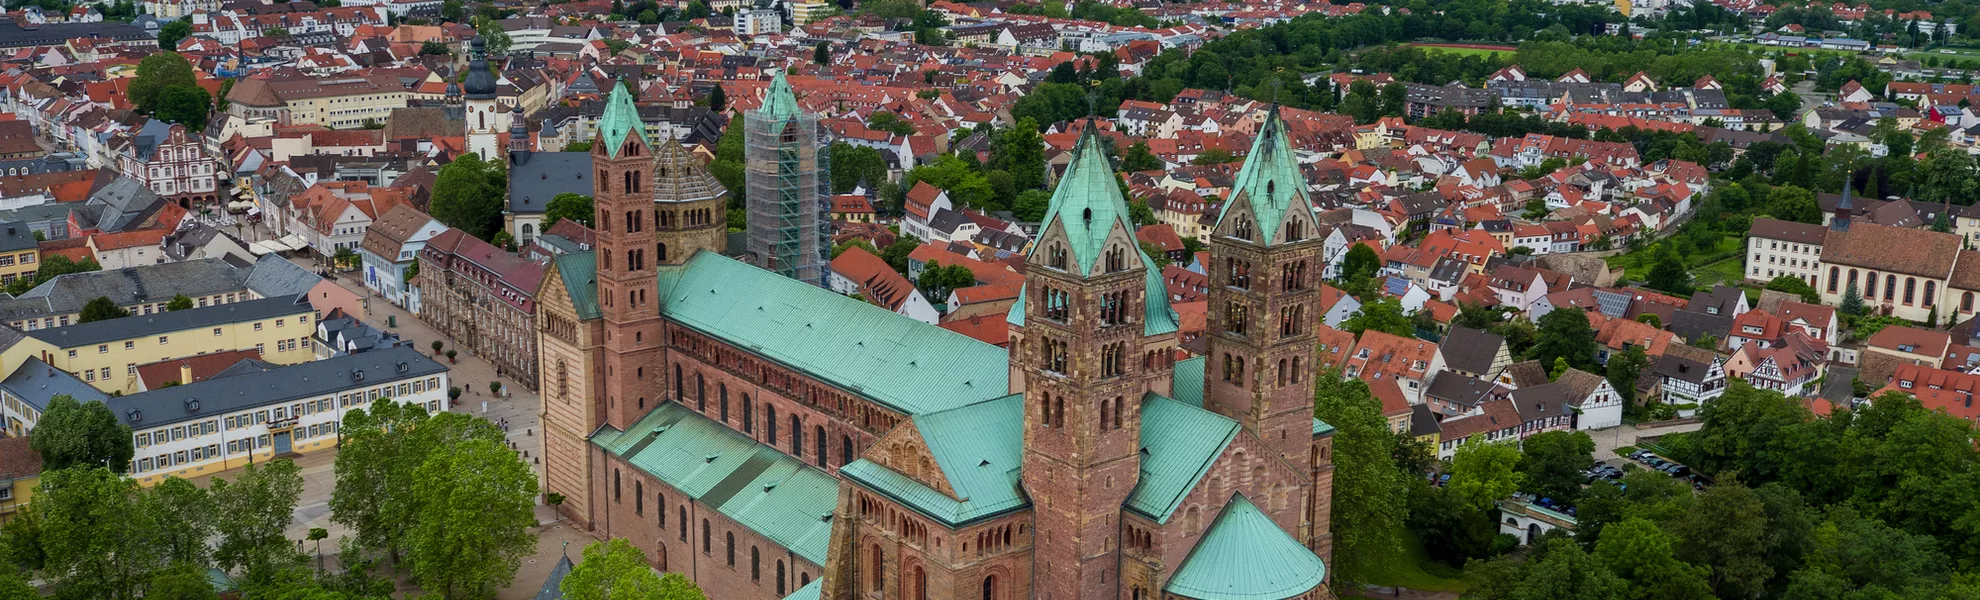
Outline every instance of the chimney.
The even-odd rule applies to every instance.
[[[179,368],[179,383],[184,385],[193,383],[192,370],[188,361],[181,361]]]

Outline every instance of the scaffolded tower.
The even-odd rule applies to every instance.
[[[745,143],[748,234],[747,247],[763,268],[821,287],[825,286],[826,258],[830,246],[828,168],[823,131],[817,115],[803,112],[783,74],[779,73],[771,84],[760,109],[745,113]]]

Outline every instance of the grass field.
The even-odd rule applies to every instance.
[[[1706,42],[1700,47],[1708,47],[1731,48],[1750,51],[1758,51],[1769,54],[1779,51],[1785,51],[1800,55],[1824,55],[1851,56],[1857,55],[1859,53],[1839,50],[1827,50],[1816,48],[1790,48],[1782,46],[1770,46],[1754,43],[1710,42]]]
[[[1904,58],[1921,60],[1926,57],[1955,58],[1964,60],[1975,59],[1980,59],[1980,49],[1952,48],[1942,48],[1933,50],[1905,53]]]
[[[1712,263],[1696,267],[1692,271],[1695,286],[1708,287],[1717,283],[1725,283],[1731,285],[1741,285],[1744,281],[1744,276],[1741,257],[1737,255]]]
[[[1509,57],[1518,50],[1514,47],[1495,47],[1472,45],[1417,44],[1413,44],[1410,46],[1421,48],[1428,52],[1444,54],[1467,55],[1474,55],[1482,57],[1487,57],[1496,52],[1503,57]]]
[[[1651,251],[1647,249],[1638,252],[1614,255],[1605,259],[1611,268],[1620,267],[1625,269],[1624,278],[1633,281],[1642,281],[1646,279],[1649,271],[1654,265]],[[1736,283],[1741,277],[1739,255],[1735,251],[1743,247],[1745,243],[1742,237],[1726,236],[1721,239],[1718,248],[1711,252],[1694,252],[1698,256],[1715,256],[1732,252],[1729,271],[1723,271]],[[1693,269],[1694,276],[1703,276],[1701,270],[1709,265],[1690,261],[1687,256],[1687,267]],[[1728,268],[1715,263],[1709,266],[1720,269]]]
[[[1387,562],[1382,571],[1364,576],[1366,583],[1383,586],[1403,587],[1413,590],[1448,592],[1463,592],[1467,587],[1462,572],[1429,558],[1423,546],[1413,533],[1405,532],[1402,541],[1404,556],[1397,560]]]

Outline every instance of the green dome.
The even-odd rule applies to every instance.
[[[1289,535],[1241,494],[1235,494],[1210,526],[1164,588],[1164,592],[1200,600],[1282,600],[1303,594],[1325,583],[1326,570],[1323,561],[1309,549]]]

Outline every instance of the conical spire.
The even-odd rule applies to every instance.
[[[1225,203],[1218,219],[1220,225],[1239,202],[1248,203],[1264,240],[1268,245],[1274,239],[1287,211],[1294,206],[1305,206],[1295,197],[1304,197],[1306,181],[1299,167],[1277,105],[1273,104],[1270,109],[1235,180],[1230,201]]]
[[[1098,260],[1110,231],[1117,223],[1131,234],[1134,230],[1125,199],[1120,191],[1112,165],[1104,153],[1096,128],[1089,123],[1073,151],[1073,157],[1055,190],[1040,231],[1049,231],[1055,222],[1062,225],[1066,233],[1066,241],[1082,274],[1091,274],[1093,266]]]
[[[616,157],[623,146],[627,135],[637,136],[643,145],[651,146],[644,133],[644,125],[634,104],[632,95],[623,81],[618,81],[614,86],[608,97],[606,106],[599,122],[599,136],[597,142],[604,145],[607,156]]]
[[[801,114],[802,110],[797,103],[794,92],[786,79],[784,72],[778,71],[774,77],[766,93],[759,111],[765,117],[775,119],[789,118]]]
[[[1831,231],[1848,231],[1850,227],[1854,210],[1852,198],[1852,177],[1845,177],[1845,186],[1830,224]]]

